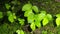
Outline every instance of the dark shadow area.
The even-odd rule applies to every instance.
[[[57,26],[56,23],[56,18],[58,17],[54,16],[53,19],[53,23],[55,28]]]

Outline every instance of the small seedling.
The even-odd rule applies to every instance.
[[[24,25],[24,21],[26,20],[19,18],[18,17],[19,24]]]
[[[7,12],[8,20],[12,23],[15,21],[16,17],[15,13],[13,13],[9,11]]]

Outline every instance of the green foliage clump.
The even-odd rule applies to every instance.
[[[60,24],[60,14],[58,14],[56,15],[57,19],[56,17],[56,23],[58,27]]]
[[[13,13],[10,11],[7,12],[8,20],[12,23],[15,21],[16,17],[15,13]]]
[[[6,9],[10,10],[9,9],[11,6],[8,4],[5,4]]]
[[[41,26],[41,20],[42,22],[44,27],[47,23],[48,25],[48,22],[52,20],[52,15],[50,14],[46,14],[46,11],[42,11],[38,14],[36,14],[33,12],[39,13],[37,12],[39,12],[39,10],[37,6],[34,6],[30,4],[26,4],[22,7],[22,11],[25,11],[24,16],[28,18],[27,19],[28,23],[32,24],[30,26],[33,31],[36,29],[36,25],[39,29]],[[32,11],[34,10],[34,12]],[[29,8],[26,8],[27,7]],[[42,20],[43,20],[44,21],[42,21]]]

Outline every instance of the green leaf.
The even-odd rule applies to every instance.
[[[35,24],[39,29],[41,26],[41,24],[39,20],[37,20],[36,19]]]
[[[7,11],[7,16],[10,16],[11,13],[12,15],[11,11]]]
[[[34,20],[34,18],[33,17],[29,17],[27,18],[28,22],[28,23],[32,23]]]
[[[46,25],[47,25],[49,21],[47,18],[44,18],[42,22],[44,27]]]
[[[17,30],[16,33],[20,34],[20,30]]]
[[[33,14],[32,10],[29,10],[25,12],[24,15],[26,17],[27,17],[31,14]]]
[[[38,7],[36,6],[32,6],[32,8],[35,12],[39,12]]]
[[[30,14],[29,14],[28,18],[27,16],[28,23],[32,23],[34,20],[34,14],[32,13]]]
[[[17,30],[16,33],[19,34],[24,34],[24,31],[22,30]]]
[[[34,18],[35,20],[35,24],[39,29],[41,26],[40,19],[37,17],[40,17],[36,14]]]
[[[13,14],[13,18],[16,19],[16,16],[14,12]]]
[[[26,11],[31,9],[32,7],[32,5],[30,4],[26,4],[22,7],[22,11]]]
[[[0,18],[3,18],[3,14],[4,13],[0,12]]]
[[[60,14],[57,14],[56,17],[60,17]]]
[[[37,17],[41,22],[42,18],[43,20],[46,15],[45,13],[41,13],[37,15],[39,16]]]
[[[34,31],[36,28],[34,22],[32,22],[30,26],[30,28]]]
[[[6,9],[9,9],[11,6],[9,4],[5,4]]]
[[[24,25],[24,21],[26,20],[19,18],[18,19],[19,23],[22,25]]]
[[[60,24],[60,17],[58,18],[56,18],[56,23],[58,27]]]
[[[47,18],[50,20],[52,20],[52,15],[51,14],[47,14]]]
[[[8,17],[8,19],[12,24],[14,22],[14,18],[12,14],[11,13]]]
[[[27,10],[24,14],[25,17],[27,17],[28,23],[32,23],[34,20],[34,12],[33,14],[32,10],[28,11]]]

